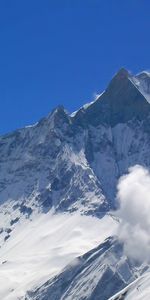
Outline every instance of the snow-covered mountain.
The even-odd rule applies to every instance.
[[[1,259],[0,272],[0,293],[1,299],[7,300],[27,299],[56,300],[81,300],[85,299],[94,300],[98,299],[106,300],[141,275],[147,267],[138,265],[123,255],[122,247],[116,238],[108,238],[114,234],[118,224],[117,219],[111,217],[109,212],[116,207],[116,188],[118,179],[127,172],[129,167],[138,164],[150,168],[150,72],[143,72],[135,76],[122,68],[113,78],[104,92],[93,102],[84,106],[70,116],[61,105],[52,111],[49,115],[35,124],[0,137],[0,255]]]

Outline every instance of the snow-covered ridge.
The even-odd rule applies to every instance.
[[[130,78],[131,80],[139,90],[149,103],[150,103],[150,72],[146,71],[144,71],[137,74],[138,75],[132,76]]]
[[[150,71],[145,70],[135,75],[138,77],[142,77],[140,78],[145,77],[147,76],[150,77]]]
[[[93,101],[90,102],[85,104],[81,107],[80,108],[79,110],[75,111],[69,115],[72,117],[75,117],[78,111],[83,109],[86,110],[88,108],[98,100],[104,92],[103,90],[103,92],[98,94],[97,92],[96,94]]]

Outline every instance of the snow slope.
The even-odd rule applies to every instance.
[[[28,300],[73,300],[71,299],[80,300],[84,299],[97,300],[107,300],[114,293],[118,291],[127,285],[137,277],[140,273],[143,270],[133,262],[126,257],[123,252],[123,245],[119,243],[113,238],[108,238],[102,243],[97,247],[91,250],[87,253],[75,260],[74,262],[67,266],[58,274],[33,291],[29,291],[26,296]]]
[[[36,214],[30,219],[25,219],[18,222],[11,236],[0,250],[0,298],[4,300],[13,300],[20,299],[25,295],[26,291],[34,288],[43,282],[52,277],[56,274],[76,257],[85,253],[99,244],[104,241],[104,239],[113,234],[117,225],[110,216],[106,216],[101,220],[94,217],[86,216],[82,216],[78,213],[72,214],[57,214],[55,215],[51,212],[44,214]]]

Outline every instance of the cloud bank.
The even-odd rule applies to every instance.
[[[120,225],[117,233],[120,241],[124,243],[124,250],[126,255],[137,260],[141,262],[146,261],[150,261],[150,174],[148,170],[141,166],[137,165],[129,169],[129,173],[126,175],[121,177],[118,184],[118,190],[117,197],[119,204],[119,208],[116,214],[120,221]]]

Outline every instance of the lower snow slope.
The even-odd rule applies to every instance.
[[[89,216],[82,216],[78,213],[72,214],[58,214],[54,215],[50,212],[46,214],[37,214],[32,217],[32,219],[21,219],[16,225],[9,239],[5,241],[4,245],[0,249],[0,299],[7,300],[13,300],[22,299],[27,291],[40,285],[56,274],[76,257],[82,255],[102,242],[109,236],[114,234],[117,224],[109,215],[101,219]]]
[[[63,269],[60,273],[47,281],[36,289],[28,292],[26,296],[23,300],[84,300],[82,299],[91,300],[108,300],[108,298],[116,293],[121,290],[130,283],[134,281],[143,271],[143,267],[136,264],[123,254],[123,245],[119,243],[114,237],[112,239],[111,237],[107,239],[97,247],[91,250],[82,256],[77,258]]]

